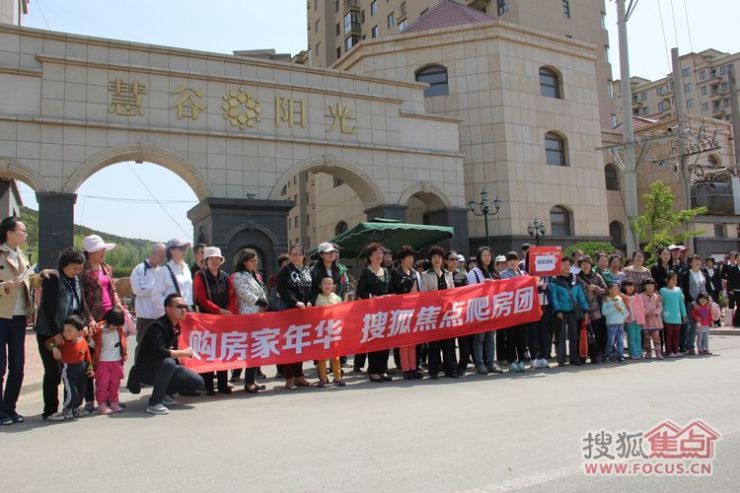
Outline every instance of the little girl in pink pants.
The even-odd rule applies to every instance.
[[[98,404],[98,413],[107,415],[120,412],[123,410],[119,402],[119,388],[124,376],[124,363],[127,357],[126,335],[123,328],[124,322],[124,312],[119,308],[113,308],[105,313],[103,321],[97,327],[93,337],[93,342],[95,349],[94,358],[96,399]]]

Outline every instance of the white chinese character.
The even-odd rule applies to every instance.
[[[315,328],[316,338],[313,343],[316,345],[323,345],[323,349],[328,349],[333,345],[331,344],[341,340],[341,334],[343,327],[342,325],[343,321],[331,319],[329,320],[322,320]]]
[[[235,359],[246,360],[247,356],[247,341],[248,335],[246,332],[231,331],[222,334],[221,343],[221,360],[226,361]]]
[[[422,331],[437,330],[437,320],[441,311],[441,307],[435,306],[427,306],[421,308],[417,314],[416,323],[413,330],[414,333]]]
[[[463,308],[465,304],[465,301],[455,301],[452,305],[451,309],[446,312],[443,316],[440,324],[440,328],[453,327],[457,327],[463,325]]]
[[[264,359],[269,358],[271,354],[278,356],[280,355],[280,351],[276,348],[279,341],[280,330],[276,328],[267,328],[251,332],[252,342],[250,356],[255,359]]]
[[[388,319],[388,312],[376,312],[378,313],[366,314],[363,320],[364,324],[362,329],[363,334],[361,342],[367,342],[385,337],[384,334]]]
[[[513,292],[503,292],[497,294],[493,296],[493,311],[492,318],[498,318],[510,315],[512,310]]]
[[[414,313],[414,309],[409,309],[405,310],[392,310],[391,315],[391,321],[388,336],[390,337],[402,334],[407,334],[411,332],[411,323]]]
[[[528,312],[533,308],[534,291],[534,287],[526,287],[528,288],[523,288],[516,291],[514,307],[514,313]]]
[[[199,359],[204,359],[207,361],[214,361],[216,358],[217,334],[211,332],[207,331],[191,331],[189,339],[189,344],[194,354],[194,358]]]
[[[477,297],[467,301],[466,323],[487,321],[491,319],[491,310],[489,297]]]
[[[303,348],[311,345],[310,336],[311,338],[311,324],[300,324],[302,325],[291,324],[287,330],[285,336],[285,342],[284,349],[294,349],[297,354],[302,354]]]

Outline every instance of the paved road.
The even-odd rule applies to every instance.
[[[740,437],[738,373],[740,366],[740,337],[714,336],[711,341],[715,356],[566,369],[539,370],[522,374],[485,377],[470,375],[459,381],[446,380],[374,385],[356,378],[347,388],[306,389],[290,393],[280,389],[249,397],[242,393],[212,398],[182,398],[169,417],[144,414],[145,396],[124,395],[127,411],[114,417],[95,416],[71,423],[45,424],[39,420],[40,393],[24,393],[20,407],[29,422],[0,429],[0,446],[5,460],[0,472],[0,491],[374,491],[465,491],[469,492],[534,491],[563,492],[598,491],[626,491],[640,487],[652,491],[736,491],[740,480]],[[582,473],[581,438],[590,430],[645,431],[668,417],[681,425],[700,417],[724,434],[717,446],[714,476],[707,478],[589,478]]]

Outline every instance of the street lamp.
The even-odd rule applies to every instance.
[[[497,198],[493,200],[493,208],[491,208],[490,200],[487,192],[483,190],[480,195],[482,199],[478,205],[472,198],[468,203],[469,212],[476,216],[484,216],[486,246],[490,246],[489,233],[488,216],[496,215],[499,211],[501,204],[500,200]],[[475,210],[477,205],[479,210]]]
[[[545,235],[545,223],[540,220],[535,218],[534,221],[530,222],[527,228],[529,235],[535,238],[536,245],[539,246],[540,242],[540,237]]]

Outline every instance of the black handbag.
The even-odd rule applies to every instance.
[[[572,293],[572,288],[568,290],[568,295],[573,305],[573,312],[577,320],[581,320],[585,319],[585,314],[583,310],[580,306],[576,301]]]

